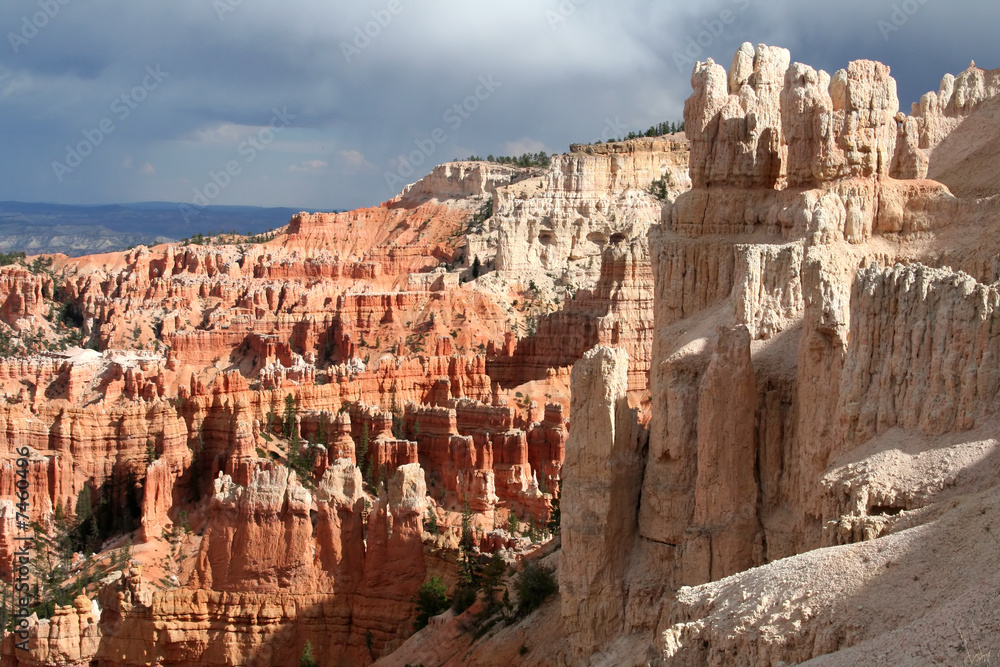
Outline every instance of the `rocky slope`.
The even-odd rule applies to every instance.
[[[77,623],[87,631],[56,629],[85,612],[69,607],[33,625],[30,652],[5,650],[19,664],[143,664],[152,659],[173,664],[288,664],[296,661],[307,640],[336,664],[354,664],[389,650],[412,631],[413,596],[429,569],[454,580],[454,565],[436,556],[435,538],[446,547],[464,503],[474,504],[484,528],[512,513],[544,523],[552,499],[537,488],[536,474],[552,486],[559,480],[566,426],[558,403],[534,415],[493,385],[485,370],[485,349],[508,331],[508,295],[475,289],[445,265],[460,264],[468,218],[499,183],[509,183],[521,170],[484,164],[443,167],[381,207],[339,214],[297,215],[275,236],[217,238],[207,245],[141,247],[124,253],[28,262],[0,268],[4,353],[21,352],[0,360],[1,493],[14,499],[18,448],[28,447],[29,519],[58,532],[61,512],[80,518],[83,502],[119,507],[124,529],[134,530],[136,570],[105,584],[97,614]],[[429,480],[446,535],[424,535]],[[11,555],[18,544],[13,505],[5,510],[0,548]],[[425,414],[444,410],[445,426],[435,431]],[[216,637],[219,623],[244,629]],[[266,632],[243,619],[269,618]],[[101,524],[96,536],[102,541],[115,527]],[[510,548],[518,539],[493,540]]]

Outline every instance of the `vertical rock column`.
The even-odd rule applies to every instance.
[[[643,469],[642,438],[636,412],[628,407],[626,395],[628,383],[628,356],[624,350],[597,346],[585,354],[572,370],[572,424],[566,448],[562,494],[562,560],[560,566],[560,587],[563,619],[573,649],[579,655],[586,655],[624,631],[626,597],[623,593],[625,568],[637,529],[637,509]]]
[[[802,336],[797,363],[797,385],[800,389],[795,407],[796,429],[795,446],[788,451],[782,475],[782,499],[800,515],[801,524],[793,528],[783,540],[787,545],[782,556],[822,546],[824,529],[820,504],[821,490],[809,481],[818,479],[829,465],[836,443],[838,420],[837,411],[843,367],[848,348],[850,321],[850,292],[855,268],[849,263],[838,260],[830,248],[819,246],[808,249],[803,266],[802,276],[805,307]],[[774,538],[769,535],[769,543],[774,543]]]
[[[694,584],[715,580],[742,571],[760,562],[760,526],[757,515],[758,487],[755,477],[756,452],[755,419],[757,400],[755,376],[750,353],[750,335],[746,326],[741,325],[734,328],[720,327],[711,359],[700,385],[697,428],[697,472],[694,490],[695,503],[691,528],[687,531],[681,555],[682,583]]]
[[[143,494],[140,538],[144,543],[162,537],[165,527],[171,523],[168,514],[173,505],[173,492],[175,477],[171,472],[167,461],[161,459],[151,463],[147,469]]]

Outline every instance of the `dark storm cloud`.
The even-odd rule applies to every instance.
[[[444,0],[374,0],[363,2],[228,0],[13,0],[0,8],[0,139],[4,156],[0,173],[0,199],[70,202],[158,200],[186,201],[228,162],[237,161],[241,169],[214,202],[337,208],[374,204],[393,195],[384,175],[399,169],[398,157],[434,145],[423,167],[463,155],[532,150],[562,151],[570,144],[679,118],[689,87],[691,61],[711,57],[726,65],[742,41],[786,46],[794,59],[832,72],[856,58],[875,58],[892,66],[904,110],[948,71],[957,73],[973,58],[983,67],[1000,67],[993,31],[1000,18],[1000,7],[993,1],[819,2],[720,0],[711,3],[583,0],[526,0],[475,2]],[[282,109],[294,116],[286,130],[251,151],[248,144]],[[472,105],[481,77],[492,77],[500,86]],[[90,144],[71,171],[59,174],[52,163],[69,164],[81,142]],[[167,74],[154,87],[147,67]]]

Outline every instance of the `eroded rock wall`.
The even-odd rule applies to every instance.
[[[807,584],[766,613],[737,611],[739,594],[759,605],[787,574],[779,562],[803,568],[810,583],[825,581],[822,567],[847,578],[849,552],[817,552],[819,547],[886,538],[886,556],[875,559],[897,585],[895,544],[913,544],[929,516],[973,517],[972,508],[937,501],[971,492],[994,493],[995,437],[989,435],[996,415],[996,291],[987,255],[999,220],[992,202],[961,200],[913,166],[899,172],[900,155],[911,150],[898,140],[896,84],[882,64],[859,60],[832,76],[793,62],[782,49],[742,47],[728,72],[710,61],[696,66],[685,116],[694,189],[680,195],[649,234],[655,297],[650,379],[652,399],[648,453],[641,457],[642,493],[622,514],[636,517],[635,535],[623,554],[617,538],[615,551],[574,552],[561,581],[564,625],[573,629],[569,648],[593,663],[650,661],[654,664],[714,664],[799,662],[871,640],[888,647],[889,636],[929,622],[934,612],[908,613],[872,624],[838,621],[845,602],[832,593],[813,605]],[[570,490],[578,463],[570,452],[564,472],[564,556],[593,533],[590,493]],[[615,582],[623,594],[581,622],[574,594],[581,581]],[[582,388],[588,402],[574,405],[574,413],[601,411],[616,382],[609,374],[598,389]],[[971,73],[974,106],[992,104],[988,76]],[[605,618],[615,637],[576,628]],[[886,610],[861,584],[848,593]],[[919,556],[921,569],[943,554],[932,548]],[[956,599],[944,586],[932,596],[941,605]],[[594,428],[607,449],[614,436]],[[662,614],[655,630],[645,619]],[[620,581],[615,565],[629,563]]]

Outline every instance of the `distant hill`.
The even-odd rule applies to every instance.
[[[0,252],[23,251],[29,254],[58,253],[75,256],[121,250],[137,244],[149,245],[179,240],[200,233],[236,231],[241,234],[255,234],[287,224],[290,217],[303,209],[235,206],[208,206],[199,211],[191,207],[186,221],[179,204],[166,202],[145,202],[129,204],[89,206],[12,202],[0,202]]]

